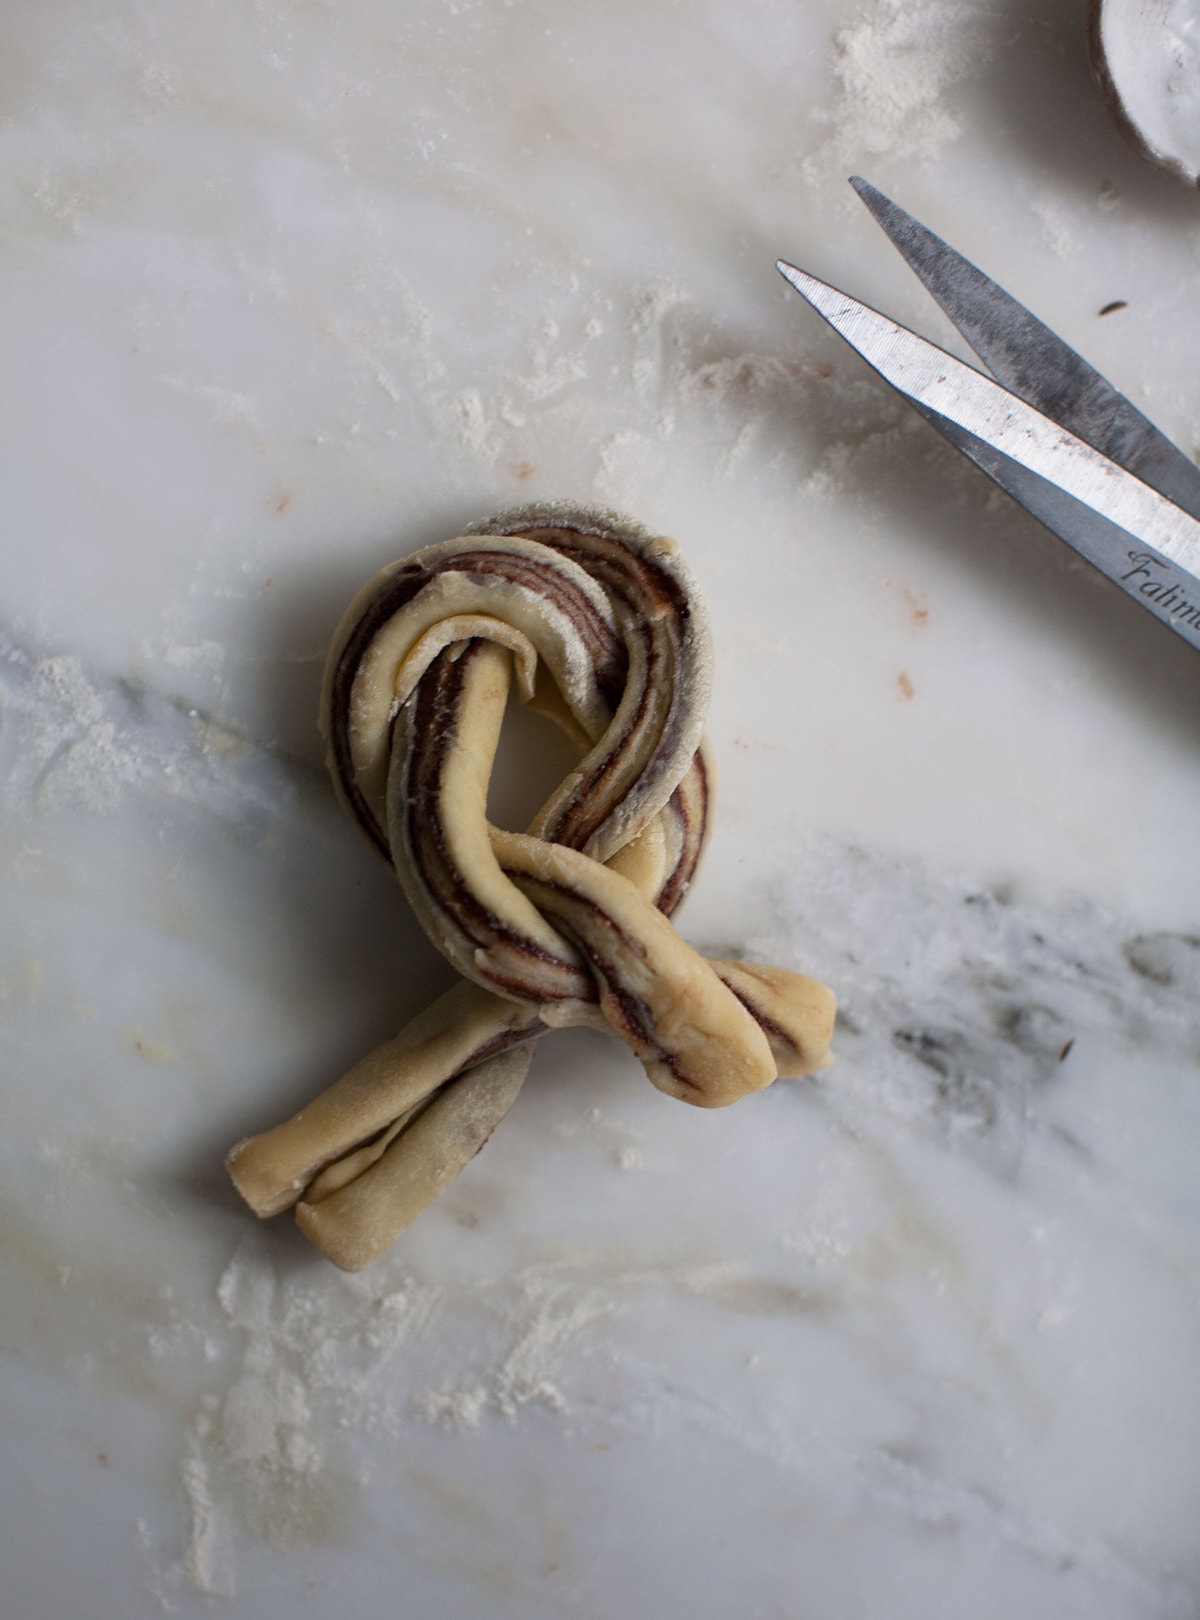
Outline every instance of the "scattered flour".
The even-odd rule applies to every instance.
[[[428,1421],[459,1429],[476,1428],[488,1410],[513,1420],[524,1406],[538,1404],[560,1413],[567,1409],[566,1398],[556,1379],[560,1361],[590,1324],[616,1309],[613,1292],[564,1281],[559,1268],[538,1268],[516,1277],[517,1301],[509,1310],[512,1342],[499,1361],[484,1377],[425,1393],[414,1402],[414,1411]]]
[[[531,339],[527,363],[517,369],[499,366],[489,371],[473,386],[433,396],[439,427],[467,456],[490,468],[503,461],[520,465],[522,440],[528,429],[565,412],[572,422],[572,433],[590,437],[586,421],[587,411],[571,385],[587,383],[593,371],[589,350],[604,334],[606,326],[600,315],[612,306],[605,297],[593,295],[579,335],[573,339],[555,317],[546,318]]]
[[[85,222],[96,212],[102,200],[94,178],[85,173],[45,171],[34,179],[25,181],[21,189],[43,216],[64,235],[81,236]]]
[[[229,1598],[236,1596],[232,1545],[228,1526],[223,1522],[212,1497],[208,1467],[200,1457],[188,1454],[180,1465],[180,1478],[188,1501],[191,1518],[191,1529],[184,1557],[184,1567],[192,1586],[208,1595]]]
[[[225,662],[227,654],[225,646],[211,639],[206,639],[196,643],[187,643],[164,636],[153,638],[144,638],[141,648],[143,658],[159,660],[171,668],[196,669],[214,672],[219,671]]]
[[[1032,209],[1042,228],[1043,238],[1050,249],[1057,257],[1065,257],[1074,250],[1077,244],[1072,229],[1071,216],[1063,202],[1051,194],[1044,192],[1033,198]]]
[[[216,1303],[223,1326],[219,1337],[192,1334],[207,1362],[221,1362],[226,1380],[223,1390],[201,1396],[187,1431],[178,1476],[190,1520],[185,1545],[173,1564],[153,1575],[163,1605],[187,1586],[214,1597],[237,1597],[237,1549],[245,1536],[281,1546],[316,1545],[342,1537],[364,1478],[354,1470],[348,1436],[380,1430],[398,1437],[414,1422],[461,1433],[478,1430],[490,1418],[515,1423],[528,1407],[569,1418],[581,1369],[607,1351],[595,1328],[620,1312],[635,1293],[666,1290],[736,1312],[812,1308],[808,1293],[747,1274],[723,1262],[630,1265],[604,1255],[580,1253],[483,1281],[443,1288],[408,1279],[399,1286],[382,1270],[353,1277],[276,1256],[270,1234],[253,1227],[239,1243],[217,1284]],[[655,1424],[658,1398],[630,1385],[628,1400],[605,1417],[635,1430]],[[179,1336],[157,1330],[150,1343],[158,1358],[179,1354]],[[458,1376],[445,1380],[446,1361],[458,1361]],[[458,1333],[445,1320],[450,1312],[461,1319]]]
[[[690,306],[690,300],[683,289],[670,282],[643,291],[635,300],[632,326],[634,342],[632,379],[635,390],[642,399],[652,403],[661,397],[674,368],[670,363],[669,347],[673,338],[673,331],[666,319],[676,311]],[[674,417],[669,414],[663,420],[664,436],[668,436]]]
[[[235,820],[258,817],[263,810],[277,815],[293,801],[297,783],[292,770],[197,710],[118,678],[101,679],[74,655],[37,656],[0,635],[0,798],[8,810],[23,816],[64,812],[112,812],[133,791],[182,798]],[[179,648],[179,660],[217,668],[225,653],[215,642]]]
[[[11,807],[31,799],[39,810],[114,809],[125,786],[139,777],[144,763],[135,745],[120,731],[104,691],[90,679],[80,658],[58,655],[27,664],[20,703],[6,704],[7,715],[25,722],[23,744],[10,769],[5,796]]]
[[[443,427],[455,435],[465,452],[487,464],[494,463],[500,454],[500,442],[489,410],[479,389],[471,388],[454,395],[445,397],[441,402],[440,416]]]
[[[577,1375],[584,1362],[597,1356],[600,1347],[587,1339],[588,1330],[618,1314],[635,1293],[663,1291],[706,1301],[728,1311],[757,1313],[791,1309],[811,1310],[824,1303],[818,1289],[799,1288],[755,1276],[724,1261],[635,1265],[596,1254],[583,1253],[530,1268],[488,1286],[483,1297],[506,1328],[507,1345],[490,1365],[461,1380],[417,1395],[411,1407],[415,1415],[433,1424],[457,1430],[477,1429],[490,1413],[514,1422],[522,1409],[533,1404],[567,1416],[572,1412],[566,1372]],[[627,1405],[606,1410],[606,1418],[633,1428],[656,1421],[641,1392],[630,1385]],[[636,1149],[625,1149],[639,1166],[643,1160]]]
[[[932,160],[962,133],[959,121],[942,98],[966,77],[986,51],[985,25],[992,7],[947,3],[943,0],[877,0],[836,36],[832,68],[839,88],[826,118],[831,128],[828,146],[812,158],[806,169],[812,179],[833,164],[843,167],[868,155]]]
[[[315,1282],[310,1270],[286,1277],[274,1264],[268,1236],[255,1227],[242,1239],[219,1281],[215,1297],[226,1327],[241,1341],[237,1371],[223,1394],[203,1397],[189,1429],[178,1477],[188,1505],[190,1525],[186,1546],[173,1574],[176,1586],[186,1582],[210,1596],[236,1595],[236,1548],[242,1532],[277,1545],[311,1544],[335,1538],[359,1484],[339,1448],[338,1433],[389,1420],[393,1387],[384,1373],[400,1350],[424,1332],[436,1314],[441,1292],[409,1281],[401,1288],[323,1271]]]
[[[555,395],[571,382],[587,379],[588,367],[582,350],[573,352],[563,347],[561,327],[556,320],[548,319],[533,343],[531,369],[518,379],[519,384],[533,401],[545,400]],[[590,321],[586,330],[589,335],[599,335],[599,329]]]
[[[636,289],[618,304],[587,281],[546,264],[528,266],[527,285],[536,280],[543,314],[530,324],[519,363],[485,363],[451,389],[435,325],[396,276],[387,231],[379,221],[376,242],[365,244],[361,287],[372,290],[377,319],[327,327],[329,337],[349,354],[365,395],[379,387],[398,405],[424,393],[444,440],[481,469],[531,479],[539,468],[538,441],[578,446],[579,465],[562,464],[560,473],[603,501],[643,508],[647,493],[669,476],[681,419],[713,441],[710,465],[716,478],[733,478],[750,456],[798,469],[797,484],[806,494],[829,488],[840,475],[839,443],[863,441],[858,422],[870,389],[837,400],[837,381],[798,358],[815,340],[797,337],[797,359],[752,351],[730,341],[684,286],[669,280]],[[951,97],[987,55],[999,8],[956,0],[869,0],[836,36],[829,65],[832,98],[822,117],[826,133],[802,168],[814,184],[876,155],[931,159],[961,132]],[[260,288],[282,303],[297,297],[278,276],[243,262],[240,269]],[[808,458],[794,428],[800,416],[815,442]],[[878,429],[879,405],[866,403],[867,436]]]
[[[157,114],[179,101],[179,87],[175,76],[170,68],[160,63],[148,63],[138,71],[136,78],[137,93],[151,114]]]
[[[204,407],[211,421],[220,426],[257,432],[261,431],[261,423],[255,402],[247,395],[238,390],[215,384],[201,383],[183,375],[160,377],[163,385],[196,401]]]
[[[630,496],[637,490],[652,486],[661,474],[665,460],[660,437],[628,428],[614,433],[602,441],[594,484],[595,491],[603,500],[618,506],[637,504]]]
[[[685,418],[689,441],[698,436],[711,447],[710,471],[717,479],[735,478],[750,452],[810,496],[845,489],[850,466],[863,447],[907,430],[902,404],[865,376],[835,344],[797,326],[792,354],[731,347],[719,324],[680,285],[664,281],[633,292],[628,312],[618,323],[627,343],[616,387],[581,386],[595,369],[586,347],[605,330],[599,317],[580,310],[582,337],[551,363],[553,322],[542,329],[529,369],[492,368],[468,389],[437,398],[440,424],[466,457],[486,468],[532,469],[525,457],[531,437],[560,432],[587,457],[580,470],[598,500],[643,510],[647,491],[663,485],[677,463],[674,441]]]

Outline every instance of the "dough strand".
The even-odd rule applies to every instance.
[[[699,1106],[719,1108],[786,1075],[806,1074],[827,1064],[835,1001],[823,984],[784,969],[707,959],[682,941],[670,921],[695,875],[710,819],[713,773],[703,732],[712,678],[706,611],[675,545],[614,514],[553,503],[511,511],[382,571],[356,598],[338,628],[326,668],[321,717],[336,792],[366,837],[393,866],[422,927],[463,980],[292,1118],[235,1146],[226,1161],[239,1192],[260,1217],[295,1207],[301,1230],[336,1264],[355,1271],[372,1262],[476,1154],[514,1102],[527,1072],[532,1040],[552,1026],[608,1028],[627,1042],[658,1089]],[[553,718],[575,743],[582,757],[521,834],[501,831],[486,820],[487,792],[506,706],[514,685],[519,699]]]

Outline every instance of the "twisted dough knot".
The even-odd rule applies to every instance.
[[[704,607],[674,544],[614,515],[554,504],[507,513],[386,569],[359,594],[340,624],[326,668],[321,720],[335,786],[346,809],[393,867],[423,928],[464,980],[288,1122],[235,1146],[228,1159],[235,1184],[257,1214],[271,1215],[295,1204],[301,1229],[337,1264],[356,1270],[372,1261],[475,1154],[514,1101],[528,1067],[531,1040],[551,1025],[611,1028],[630,1046],[659,1090],[704,1107],[723,1106],[781,1076],[806,1073],[826,1063],[834,1000],[824,985],[785,970],[704,958],[683,942],[668,920],[688,890],[704,846],[713,776],[703,732],[712,672]],[[559,723],[582,756],[521,836],[500,830],[486,820],[487,790],[512,683],[523,701]]]

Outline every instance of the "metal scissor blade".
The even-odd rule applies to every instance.
[[[970,434],[962,426],[918,405],[919,412],[958,449],[1021,505],[1073,548],[1082,557],[1200,652],[1200,592],[1195,575],[1075,498],[1056,483]]]
[[[1018,501],[1121,588],[1200,650],[1200,523],[1157,492],[1000,385],[862,303],[780,260],[779,271],[854,349],[947,438]]]
[[[921,282],[997,379],[1012,392],[1200,520],[1200,470],[1121,393],[1057,335],[968,260],[861,177],[851,177],[850,183]]]

